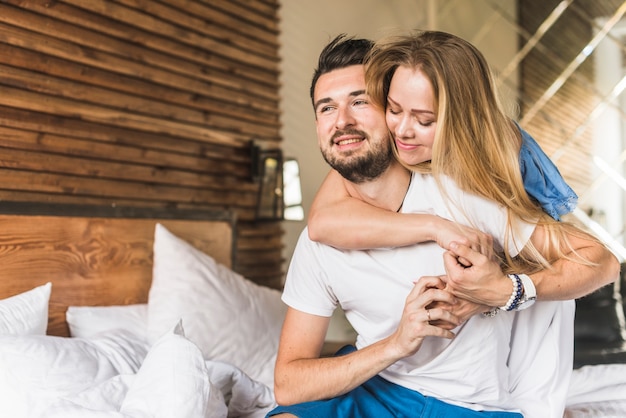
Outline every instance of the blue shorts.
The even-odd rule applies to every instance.
[[[375,376],[353,390],[345,394],[332,399],[308,402],[287,406],[280,406],[271,411],[266,417],[272,416],[282,413],[289,413],[301,418],[410,418],[444,418],[448,417],[461,418],[522,418],[522,414],[510,412],[476,411],[443,402],[435,398],[423,396],[418,392],[390,382],[378,376]],[[345,347],[336,354],[338,355],[345,354],[356,349]]]

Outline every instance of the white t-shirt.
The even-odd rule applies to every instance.
[[[283,301],[296,310],[315,315],[330,317],[337,306],[341,306],[347,318],[357,333],[357,348],[362,348],[386,337],[396,330],[400,320],[406,298],[413,286],[413,282],[422,276],[446,274],[443,263],[443,250],[434,241],[395,249],[357,250],[341,250],[311,241],[305,229],[301,235],[295,250],[288,273],[283,294]],[[502,313],[492,318],[476,315],[455,330],[456,337],[452,340],[428,337],[415,355],[398,361],[380,374],[385,379],[444,401],[477,409],[515,410],[509,391],[509,370],[507,364],[514,313]],[[494,236],[494,241],[503,247],[507,216],[505,209],[490,201],[461,191],[451,180],[444,180],[449,201],[443,198],[433,177],[429,175],[414,174],[403,205],[403,212],[429,213],[477,228]],[[517,222],[509,250],[513,256],[526,244],[536,225]]]

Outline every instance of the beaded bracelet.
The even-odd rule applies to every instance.
[[[512,280],[513,286],[513,290],[511,295],[509,299],[505,305],[499,308],[502,310],[507,311],[511,311],[517,308],[521,299],[523,291],[523,287],[521,279],[517,274],[509,274],[508,277]]]

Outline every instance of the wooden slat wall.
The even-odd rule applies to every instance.
[[[279,288],[282,281],[281,222],[255,223],[258,185],[252,180],[250,154],[251,139],[268,148],[280,148],[279,101],[278,0],[1,0],[0,7],[0,197],[1,201],[68,203],[111,206],[174,207],[197,209],[223,208],[236,211],[239,232],[234,270],[260,283]]]
[[[523,126],[537,139],[548,154],[560,157],[555,160],[562,174],[573,188],[581,195],[588,190],[594,179],[591,172],[590,153],[592,146],[592,133],[589,128],[579,135],[577,131],[602,100],[605,93],[598,92],[594,86],[594,66],[592,56],[583,62],[571,75],[538,113]],[[542,38],[539,44],[526,57],[521,64],[521,113],[522,117],[577,57],[594,36],[593,26],[595,17],[611,17],[623,5],[623,0],[574,0]],[[560,4],[562,0],[519,0],[519,22],[525,33],[520,41],[523,46],[554,9]]]

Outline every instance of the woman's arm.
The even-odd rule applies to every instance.
[[[308,232],[311,240],[319,242],[339,248],[352,249],[362,249],[404,246],[429,241],[435,241],[446,250],[452,241],[463,243],[478,251],[488,251],[487,255],[491,254],[493,243],[491,236],[474,229],[456,224],[443,218],[431,214],[399,213],[376,207],[350,195],[341,176],[336,171],[331,170],[318,191],[311,207],[308,222]]]
[[[599,288],[619,279],[620,263],[613,253],[603,244],[585,232],[578,231],[572,226],[567,224],[563,226],[567,232],[569,242],[571,249],[563,248],[565,256],[552,263],[552,268],[543,270],[530,275],[535,285],[538,299],[562,300],[579,298],[592,292]],[[537,227],[531,238],[536,248],[542,248],[538,246],[546,241],[545,230]],[[587,260],[592,264],[584,264],[573,260],[581,259]],[[554,254],[544,254],[548,260],[554,259]]]
[[[604,245],[590,236],[587,239],[583,233],[567,233],[572,250],[567,250],[564,256],[552,263],[552,267],[529,275],[536,288],[537,300],[567,300],[581,297],[605,285],[618,280],[620,268],[619,261]],[[458,297],[491,306],[503,306],[509,298],[512,286],[510,280],[502,271],[499,265],[464,245],[452,245],[452,251],[448,251],[444,256],[444,263],[446,267],[448,288]],[[543,226],[537,226],[531,238],[536,248],[544,248],[545,232]],[[472,267],[468,268],[456,262],[459,256],[471,263]],[[593,264],[587,264],[576,261],[580,256]],[[549,259],[553,259],[553,254],[542,254]]]

